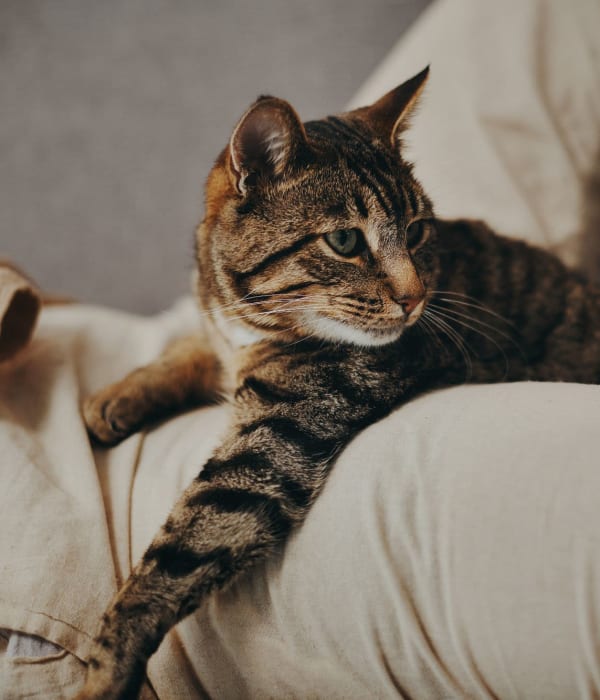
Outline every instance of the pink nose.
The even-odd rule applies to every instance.
[[[400,305],[407,317],[410,315],[422,300],[423,297],[406,297],[398,301]]]

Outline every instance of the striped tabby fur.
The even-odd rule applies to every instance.
[[[586,382],[600,381],[600,296],[547,252],[494,234],[481,222],[436,220],[431,203],[400,153],[400,136],[427,76],[426,70],[367,108],[303,125],[286,101],[261,97],[242,118],[209,176],[206,191],[206,216],[198,231],[199,300],[213,325],[213,348],[187,338],[168,350],[157,363],[138,371],[86,401],[85,414],[90,433],[103,443],[112,444],[151,421],[226,393],[235,407],[229,433],[180,500],[104,616],[91,656],[87,680],[79,698],[134,698],[143,682],[146,662],[171,627],[201,604],[204,598],[274,551],[303,519],[320,490],[336,455],[356,433],[419,393],[453,384],[527,379]]]

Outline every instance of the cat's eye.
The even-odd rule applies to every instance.
[[[329,246],[337,253],[344,257],[354,257],[358,255],[365,249],[366,245],[364,237],[360,229],[353,228],[351,229],[343,229],[328,233],[324,237]]]
[[[409,250],[414,250],[424,243],[428,234],[428,224],[427,220],[422,219],[420,220],[414,221],[406,228],[406,245]]]

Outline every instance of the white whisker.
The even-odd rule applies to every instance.
[[[480,325],[493,331],[515,345],[518,349],[519,347],[514,338],[509,334],[499,329],[495,326],[480,319],[470,314],[464,313],[455,309],[449,308],[446,306],[440,306],[432,302],[429,303],[431,307],[453,315],[458,318],[463,318]]]
[[[495,311],[488,306],[471,297],[465,296],[473,301],[467,302],[460,299],[453,299],[441,296],[442,292],[439,292],[437,298],[450,304],[455,304],[479,310],[494,317],[513,328],[516,328],[514,323],[505,317]],[[443,292],[443,294],[448,294],[448,292]]]
[[[423,314],[422,314],[419,319],[415,327],[420,329],[422,328],[426,335],[434,341],[438,347],[443,346],[442,342],[438,335],[436,327],[432,324],[430,319]]]
[[[473,351],[465,339],[461,336],[459,332],[443,319],[438,316],[437,312],[428,308],[424,312],[428,319],[444,333],[455,345],[461,354],[465,362],[466,372],[465,381],[467,382],[473,377],[473,367],[470,355]]]
[[[435,312],[440,315],[476,333],[480,334],[481,336],[485,338],[497,348],[503,356],[505,364],[505,372],[501,381],[503,381],[508,376],[509,364],[509,360],[503,347],[491,336],[475,326],[469,324],[457,317],[448,313],[450,310],[446,309],[442,312],[438,308]]]

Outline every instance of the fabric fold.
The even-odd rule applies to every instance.
[[[0,260],[0,362],[4,362],[15,356],[30,340],[36,325],[41,305],[41,299],[35,284],[30,280],[17,268],[8,262]]]

